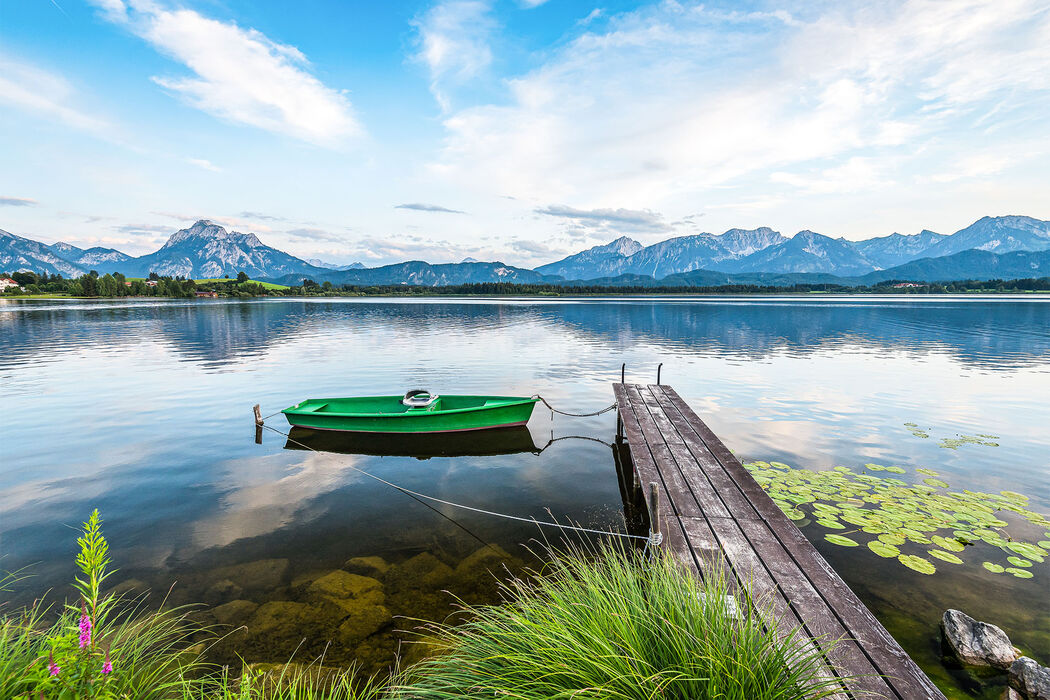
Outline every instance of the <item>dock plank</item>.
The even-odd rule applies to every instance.
[[[777,631],[800,629],[809,639],[808,643],[825,651],[824,677],[838,679],[844,691],[842,698],[876,697],[945,700],[943,695],[766,493],[735,456],[670,386],[614,384],[614,392],[629,452],[641,485],[656,482],[667,505],[664,510],[665,545],[683,565],[702,576],[723,572],[735,588],[746,584],[767,603],[778,623]]]

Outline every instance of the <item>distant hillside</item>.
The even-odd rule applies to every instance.
[[[844,276],[866,273],[875,266],[868,260],[851,244],[843,239],[835,239],[810,231],[803,231],[781,243],[766,248],[730,264],[725,264],[720,268],[730,272],[801,273],[826,273]]]
[[[626,258],[641,250],[643,246],[636,241],[627,237],[622,237],[604,245],[596,246],[553,263],[537,267],[535,271],[545,275],[557,275],[568,279],[594,277],[617,272],[622,269]]]
[[[0,271],[12,272],[23,270],[38,272],[45,272],[50,275],[59,274],[64,276],[81,275],[88,271],[81,266],[66,259],[56,253],[50,246],[0,230]]]
[[[928,230],[924,230],[917,234],[911,235],[903,235],[899,233],[894,233],[888,236],[874,238],[855,242],[854,247],[867,259],[879,268],[888,268],[927,256],[925,254],[931,247],[948,237]]]

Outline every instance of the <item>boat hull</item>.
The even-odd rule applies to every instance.
[[[410,408],[402,406],[400,397],[365,397],[358,399],[311,399],[282,411],[291,426],[321,430],[362,433],[445,433],[473,431],[526,425],[531,415],[537,399],[521,397],[475,397],[452,396],[440,398],[434,406],[426,408]]]

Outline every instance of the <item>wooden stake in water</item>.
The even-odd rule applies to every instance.
[[[255,404],[253,408],[255,419],[255,423],[257,427],[263,425],[263,419],[261,415],[261,408],[259,404]]]

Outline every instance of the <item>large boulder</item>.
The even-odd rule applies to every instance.
[[[309,651],[318,642],[323,643],[328,636],[332,621],[319,607],[292,601],[270,601],[259,606],[246,622],[248,639],[245,643],[246,657],[288,659],[290,655],[303,641],[303,651]]]
[[[999,700],[1025,700],[1021,694],[1011,687],[1008,687],[1004,689],[999,698]]]
[[[1042,666],[1029,657],[1019,657],[1009,668],[1009,682],[1012,687],[1017,689],[1029,700],[1050,700],[1050,668]]]
[[[942,617],[941,626],[944,637],[953,653],[962,663],[974,666],[989,666],[1002,670],[1008,670],[1019,655],[1004,632],[997,626],[978,621],[962,612],[954,609],[949,609]]]

